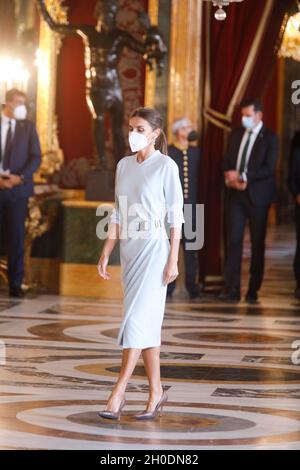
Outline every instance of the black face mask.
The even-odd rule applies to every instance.
[[[198,132],[195,130],[191,130],[193,131],[190,131],[187,137],[187,140],[190,142],[198,140],[199,136]]]

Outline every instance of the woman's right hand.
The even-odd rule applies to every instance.
[[[97,269],[98,267],[98,274],[103,278],[107,280],[111,279],[111,275],[107,272],[106,268],[108,264],[109,258],[107,255],[101,254],[100,258],[99,259]]]

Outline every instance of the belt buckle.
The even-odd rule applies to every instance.
[[[145,222],[147,221],[140,221],[139,223],[138,221],[138,225],[137,229],[138,231],[142,230],[146,230]]]
[[[137,226],[137,230],[139,231],[143,230],[147,230],[147,225],[148,221],[146,220],[142,220],[144,221],[139,221]],[[156,228],[160,226],[161,226],[161,221],[160,219],[156,219],[155,221],[154,219],[154,225]]]

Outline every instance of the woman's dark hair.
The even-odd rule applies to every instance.
[[[160,133],[155,142],[155,149],[160,150],[162,154],[167,154],[168,150],[167,139],[165,134],[163,130],[163,120],[160,113],[156,109],[147,107],[139,107],[132,111],[132,112],[128,118],[139,117],[145,120],[149,123],[153,130],[160,129]]]

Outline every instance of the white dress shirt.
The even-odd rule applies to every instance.
[[[250,129],[246,129],[243,136],[240,146],[237,161],[236,167],[237,171],[239,171],[241,160],[241,159],[243,152],[245,146],[249,136],[249,131],[252,131],[252,134],[250,140],[249,146],[247,152],[245,166],[245,173],[247,170],[247,168],[251,152],[256,139],[260,131],[263,126],[263,121],[260,121],[254,128]]]
[[[9,126],[9,121],[11,121],[12,137],[14,134],[16,123],[16,119],[7,117],[3,112],[1,115],[1,155],[2,157],[0,163],[0,170],[3,170],[3,162],[6,139]]]

